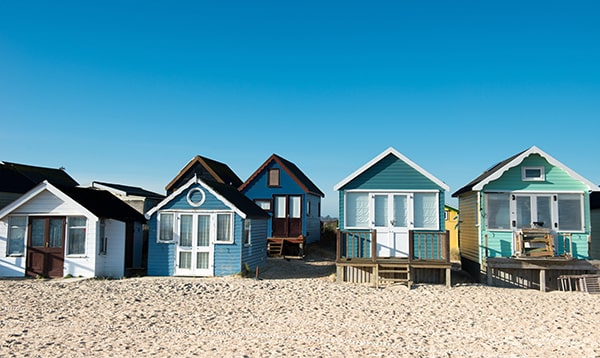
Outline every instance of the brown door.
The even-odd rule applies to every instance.
[[[301,196],[289,195],[283,196],[274,196],[274,213],[272,221],[272,237],[296,237],[302,234],[302,201]]]
[[[46,217],[44,218],[30,218],[27,252],[26,274],[29,276],[37,276],[50,277],[54,278],[63,276],[64,268],[64,259],[65,217]]]

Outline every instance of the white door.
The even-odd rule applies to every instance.
[[[179,217],[179,239],[176,246],[176,258],[175,275],[188,276],[213,276],[214,272],[214,253],[213,246],[210,242],[211,232],[211,215],[203,215],[181,214]]]
[[[408,257],[409,210],[408,195],[404,194],[375,194],[372,198],[373,211],[374,215],[372,222],[377,236],[377,247],[376,252],[378,257]]]

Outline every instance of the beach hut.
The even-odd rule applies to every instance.
[[[304,245],[319,242],[320,238],[320,215],[321,199],[325,195],[295,164],[273,153],[238,189],[271,215],[268,230],[268,249],[270,255],[295,254],[302,254]]]
[[[70,186],[60,187],[44,180],[0,211],[0,277],[20,277],[24,276],[45,277],[63,277],[68,275],[78,277],[111,277],[118,278],[126,275],[128,269],[140,267],[142,254],[142,226],[145,220],[142,215],[107,191]]]
[[[246,271],[253,272],[266,263],[267,231],[269,215],[251,200],[236,189],[242,183],[227,165],[207,158],[197,156],[192,159],[167,187],[169,195],[156,206],[146,213],[149,225],[148,275],[161,276],[223,276],[236,274]]]
[[[458,236],[459,214],[458,209],[452,206],[446,204],[444,209],[445,213],[445,217],[444,220],[445,224],[445,228],[448,233],[449,237],[450,253],[450,257],[452,262],[460,263],[460,253]]]
[[[535,145],[496,164],[453,194],[459,200],[460,220],[460,243],[463,268],[480,280],[486,280],[490,284],[546,289],[558,287],[558,275],[595,272],[589,248],[591,228],[590,219],[590,193],[598,191],[598,187]]]
[[[339,192],[340,212],[340,227],[337,240],[337,276],[339,281],[370,282],[376,286],[386,283],[443,282],[450,285],[450,267],[448,236],[445,230],[444,213],[445,192],[449,190],[448,186],[440,180],[394,149],[390,147],[337,184],[333,189]]]

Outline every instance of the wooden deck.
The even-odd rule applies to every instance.
[[[538,289],[544,292],[550,290],[556,290],[561,289],[560,276],[576,276],[594,274],[600,273],[600,261],[596,260],[585,260],[575,259],[568,257],[542,257],[512,258],[501,258],[488,258],[486,262],[486,268],[487,284],[491,286],[529,288]]]
[[[267,238],[267,255],[271,257],[300,258],[304,258],[305,240],[304,235],[301,235],[297,237],[271,237]]]
[[[336,260],[337,282],[368,283],[375,287],[396,284],[404,284],[410,288],[413,283],[445,283],[447,287],[451,287],[451,266],[449,248],[449,236],[447,232],[427,231],[410,231],[408,242],[409,252],[406,257],[380,257],[373,254],[377,252],[377,236],[375,231],[338,231],[337,236]]]

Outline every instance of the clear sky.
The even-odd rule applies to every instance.
[[[273,152],[295,163],[325,194],[322,215],[338,216],[337,195],[333,186],[391,146],[449,185],[452,193],[495,163],[535,145],[595,183],[600,183],[600,1],[294,1],[0,1],[0,160],[40,166],[62,167],[84,186],[95,180],[138,186],[158,192],[197,154],[226,163],[245,181]]]

